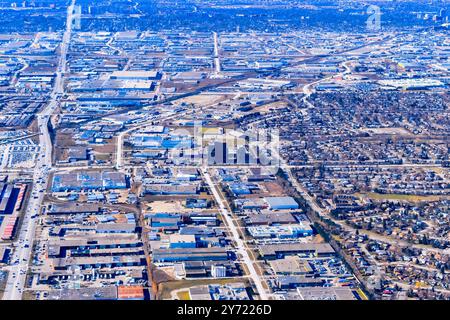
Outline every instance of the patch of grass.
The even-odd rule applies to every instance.
[[[32,290],[25,290],[22,295],[22,300],[36,300],[36,292]]]
[[[432,201],[436,201],[440,200],[441,197],[432,195],[433,196],[421,196],[417,195],[399,194],[383,194],[372,192],[368,192],[370,193],[363,194],[357,193],[356,195],[360,197],[366,197],[373,200],[389,200],[404,201],[411,202]]]
[[[187,291],[181,291],[177,293],[178,298],[181,300],[190,300],[190,298],[189,291],[185,290]]]

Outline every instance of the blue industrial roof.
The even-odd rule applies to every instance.
[[[268,203],[270,207],[275,209],[278,208],[284,208],[288,207],[291,208],[298,208],[299,206],[295,199],[291,197],[266,197],[265,199],[267,203]]]

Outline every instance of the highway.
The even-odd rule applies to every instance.
[[[127,130],[123,131],[118,135],[116,145],[117,145],[116,158],[116,169],[119,170],[122,168],[123,152],[123,139],[125,135],[134,130],[136,130],[134,127]]]
[[[246,249],[243,240],[239,236],[237,228],[234,224],[231,217],[231,213],[227,210],[223,203],[223,200],[220,196],[206,168],[203,168],[202,172],[206,182],[208,185],[219,207],[221,213],[227,226],[231,233],[236,244],[236,248],[238,252],[246,266],[255,285],[261,299],[264,300],[268,300],[269,297],[265,289],[262,284],[262,279],[255,270],[254,263],[250,258]]]
[[[26,283],[26,277],[32,255],[33,242],[36,226],[36,222],[48,183],[49,173],[52,163],[52,145],[48,127],[48,123],[58,104],[58,99],[64,91],[63,82],[63,73],[65,73],[67,49],[71,35],[73,13],[75,1],[73,0],[68,8],[66,27],[60,49],[60,55],[56,78],[52,93],[48,104],[41,112],[37,114],[38,126],[40,133],[39,138],[40,148],[33,175],[33,186],[27,207],[24,213],[21,227],[19,231],[18,238],[14,243],[14,250],[11,258],[12,264],[9,269],[7,282],[3,296],[3,300],[21,300]]]
[[[219,55],[218,44],[218,36],[216,32],[213,32],[214,44],[214,60],[216,74],[221,72],[221,67]]]
[[[15,249],[11,258],[12,264],[8,274],[8,279],[3,298],[5,300],[19,300],[22,298],[23,290],[26,284],[26,275],[31,258],[32,248],[35,231],[36,221],[48,182],[49,165],[51,164],[51,145],[47,126],[48,116],[38,116],[38,120],[39,128],[44,132],[40,136],[41,153],[38,158],[33,176],[34,183],[28,205],[23,217],[22,226],[19,233],[18,239],[14,244]]]

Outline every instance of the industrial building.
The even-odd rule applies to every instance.
[[[266,259],[277,259],[282,258],[287,255],[303,254],[317,256],[332,256],[336,253],[329,243],[293,243],[291,244],[274,244],[261,246],[259,249],[260,254]]]
[[[2,184],[4,185],[0,185],[0,214],[12,214],[14,210],[15,206],[19,193],[19,188],[15,188],[12,184]]]
[[[291,197],[266,197],[265,200],[267,203],[270,209],[275,210],[292,210],[299,209],[299,206],[295,199]]]
[[[253,226],[247,227],[247,230],[252,237],[256,239],[265,238],[276,238],[281,239],[292,238],[305,237],[313,235],[313,231],[310,225],[302,223],[286,225],[258,226]]]
[[[54,192],[87,190],[98,189],[102,190],[117,189],[123,189],[127,188],[127,179],[126,175],[120,172],[106,171],[102,171],[100,172],[89,172],[67,173],[59,173],[54,175],[51,189]]]
[[[153,249],[153,260],[156,262],[164,262],[187,261],[218,261],[225,261],[229,259],[228,251],[224,248],[218,247],[212,247],[208,248],[187,248],[165,249]]]

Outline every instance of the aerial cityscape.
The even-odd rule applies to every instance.
[[[450,0],[75,0],[0,0],[0,207],[0,300],[9,300],[381,300],[450,300]]]

